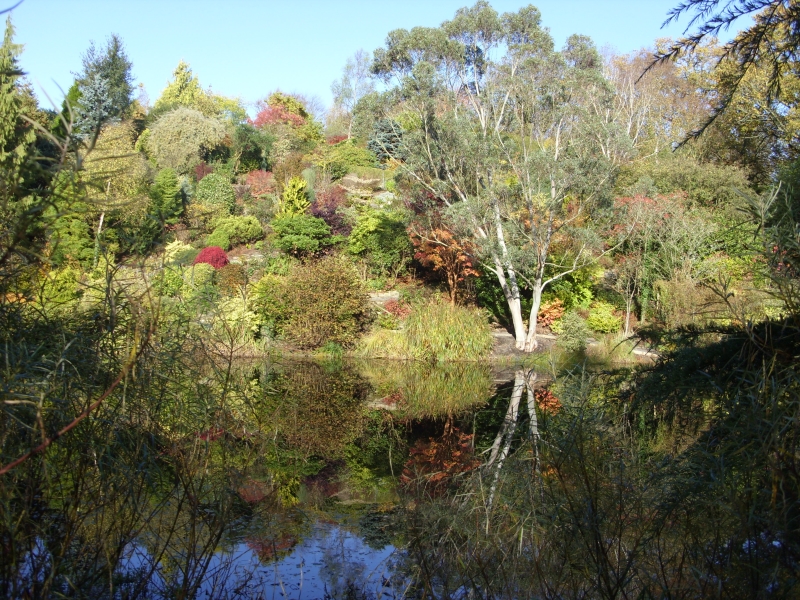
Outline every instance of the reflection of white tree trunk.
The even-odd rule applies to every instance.
[[[488,508],[491,508],[496,490],[501,469],[509,451],[516,429],[518,411],[523,391],[526,387],[524,371],[519,370],[515,372],[515,383],[507,411],[503,424],[492,447],[489,459],[486,465],[487,470],[496,464],[488,500]]]
[[[534,471],[537,475],[540,471],[538,445],[539,443],[539,436],[538,421],[534,391],[533,385],[537,377],[535,372],[532,370],[525,375],[525,382],[527,390],[527,401],[529,417],[529,434],[531,440],[534,464]]]

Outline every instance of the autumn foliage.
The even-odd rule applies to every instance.
[[[395,300],[391,300],[385,303],[384,308],[387,312],[396,317],[400,319],[403,319],[410,315],[412,310],[408,304],[404,302],[399,302]]]
[[[550,389],[537,389],[534,394],[537,406],[540,410],[554,414],[560,410],[562,406],[560,401]]]
[[[439,439],[431,438],[427,441],[419,440],[410,450],[410,457],[406,463],[400,478],[400,484],[407,493],[436,497],[443,495],[456,476],[473,470],[480,466],[481,462],[474,454],[472,446],[472,435],[464,433],[448,422],[442,435]]]
[[[537,318],[538,325],[548,327],[563,316],[565,311],[562,301],[560,299],[556,299],[551,302],[542,303]]]
[[[291,112],[281,105],[276,106],[267,106],[260,111],[253,122],[255,126],[260,128],[266,126],[283,124],[298,127],[303,125],[306,121],[299,115]]]
[[[276,186],[272,172],[260,170],[256,170],[248,173],[246,183],[250,188],[250,192],[253,196],[258,197],[275,192]]]
[[[216,269],[220,269],[229,264],[229,261],[226,253],[220,246],[211,246],[203,249],[194,260],[192,264],[207,263]]]
[[[475,268],[469,245],[459,241],[446,229],[438,228],[424,234],[411,233],[411,240],[415,247],[416,251],[414,258],[420,262],[423,266],[428,267],[444,276],[448,287],[450,303],[455,304],[458,293],[459,284],[470,276],[478,276],[479,272]]]
[[[338,209],[345,206],[347,198],[346,190],[339,185],[334,185],[318,192],[315,199],[310,208],[311,215],[325,221],[330,228],[333,235],[341,235],[348,236],[352,230],[352,226],[346,221],[344,216]]]

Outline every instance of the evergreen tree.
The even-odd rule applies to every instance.
[[[183,196],[180,182],[174,169],[168,168],[159,171],[151,188],[152,211],[159,221],[171,225],[177,223],[183,211]]]
[[[400,149],[402,145],[402,127],[395,121],[391,119],[381,119],[375,123],[373,134],[367,144],[367,148],[374,153],[381,163],[391,158],[400,158]]]
[[[81,97],[76,116],[76,127],[79,132],[85,135],[97,135],[104,124],[116,116],[111,90],[110,82],[102,75],[97,74],[81,90]]]
[[[292,177],[289,181],[283,193],[279,212],[279,216],[292,216],[303,215],[310,205],[308,197],[306,181],[301,177]]]
[[[31,146],[35,139],[35,132],[31,125],[22,118],[24,110],[23,101],[19,79],[22,74],[17,61],[22,49],[21,45],[13,43],[14,29],[9,18],[7,20],[3,43],[0,47],[0,174],[0,192],[4,201],[7,199],[9,190],[14,188],[21,183],[21,167],[28,157]]]
[[[199,81],[194,75],[189,65],[181,59],[173,74],[173,80],[168,84],[154,104],[151,118],[159,116],[177,107],[181,106],[197,110],[207,116],[216,116],[219,111],[210,96],[202,87]]]
[[[122,41],[116,34],[112,34],[108,40],[105,49],[101,51],[92,43],[82,58],[83,71],[77,79],[78,86],[82,94],[81,105],[84,112],[100,115],[107,111],[110,117],[119,118],[124,116],[131,105],[133,90],[132,64],[126,55]],[[98,106],[97,102],[102,102],[102,107]],[[88,97],[91,89],[93,96]]]

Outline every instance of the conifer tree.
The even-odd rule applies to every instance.
[[[297,216],[303,214],[310,205],[307,192],[307,183],[302,177],[292,177],[287,184],[282,196],[279,216]]]
[[[19,67],[18,58],[22,50],[22,45],[13,43],[14,28],[9,17],[6,23],[3,43],[0,47],[0,174],[0,193],[5,201],[10,190],[20,184],[21,168],[27,157],[35,137],[35,132],[32,126],[23,119],[23,106],[19,82],[22,73]]]

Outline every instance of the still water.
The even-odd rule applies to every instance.
[[[385,361],[242,363],[222,374],[212,371],[183,383],[187,401],[159,403],[157,421],[132,423],[88,463],[87,473],[63,474],[55,487],[42,490],[36,525],[27,533],[28,549],[16,548],[18,568],[5,570],[4,590],[22,597],[61,595],[119,598],[401,598],[411,593],[413,576],[407,569],[405,516],[419,501],[436,497],[478,468],[483,460],[476,442],[487,451],[504,418],[509,393],[506,375],[481,364],[426,365]]]

